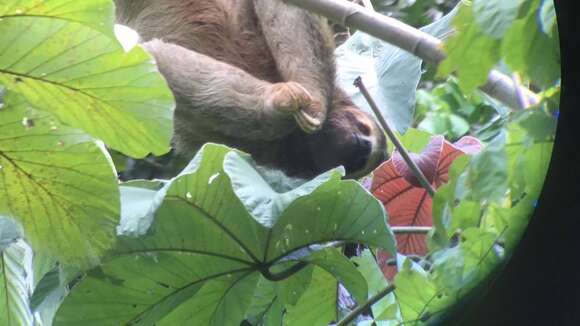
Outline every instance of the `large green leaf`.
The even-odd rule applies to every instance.
[[[19,221],[23,226],[26,237],[37,251],[54,255],[65,263],[94,261],[107,249],[111,247],[115,239],[115,229],[119,214],[119,197],[116,177],[102,149],[89,137],[77,130],[62,125],[47,113],[33,110],[27,107],[26,103],[8,95],[4,108],[0,112],[0,213]]]
[[[458,13],[453,22],[457,30],[456,34],[446,41],[444,48],[448,55],[446,59],[438,66],[437,74],[440,76],[447,76],[456,70],[459,80],[459,85],[464,92],[469,93],[473,91],[477,87],[484,84],[488,79],[489,72],[500,59],[500,41],[484,33],[478,25],[473,23],[474,18],[477,14],[471,6],[461,6]]]
[[[558,36],[550,37],[542,31],[538,17],[538,12],[534,6],[526,16],[516,21],[506,34],[501,49],[502,54],[505,58],[506,63],[514,70],[523,72],[529,78],[543,87],[552,86],[560,76],[560,60]],[[535,6],[539,6],[539,0],[534,2]]]
[[[81,1],[59,0],[3,0],[0,4],[0,17],[5,18],[29,16],[30,17],[43,17],[62,20],[77,23],[81,23],[106,34],[113,35],[114,9],[112,0],[89,0]]]
[[[419,271],[412,268],[412,264],[410,259],[404,259],[403,267],[395,277],[395,283],[396,287],[395,294],[399,304],[402,317],[405,322],[416,323],[419,319],[424,318],[437,311],[433,311],[433,306],[439,306],[441,299],[435,283],[429,279],[427,275]]]
[[[365,249],[360,256],[352,258],[354,262],[358,265],[358,269],[368,283],[369,291],[369,297],[375,295],[388,286],[388,282],[369,249]],[[390,293],[373,305],[371,307],[375,323],[380,326],[386,326],[397,325],[402,321],[401,318],[400,309],[395,297],[394,293]]]
[[[486,201],[500,200],[505,196],[507,189],[507,155],[505,149],[506,133],[502,133],[497,136],[486,146],[482,152],[473,156],[469,165],[467,179],[470,186],[470,192],[473,200]]]
[[[520,5],[524,0],[511,0],[507,1],[503,0],[474,0],[473,3],[474,18],[483,32],[497,39],[500,39],[511,25],[517,16]]]
[[[254,167],[245,155],[221,145],[208,144],[204,147],[180,175],[167,184],[149,201],[134,202],[140,214],[127,215],[123,224],[141,218],[151,210],[155,212],[155,220],[146,234],[139,237],[121,235],[117,247],[98,269],[92,271],[76,285],[56,316],[57,325],[79,325],[155,324],[162,325],[238,325],[246,314],[260,274],[274,282],[284,282],[304,265],[312,263],[321,266],[347,285],[358,298],[366,295],[364,281],[355,274],[347,275],[355,268],[332,253],[311,256],[290,255],[313,245],[340,240],[348,242],[359,242],[381,247],[393,251],[394,247],[393,237],[385,222],[385,213],[380,203],[358,184],[352,181],[340,181],[341,171],[333,170],[318,178],[321,183],[306,193],[291,188],[287,192],[302,193],[279,210],[268,210],[280,217],[267,215],[269,204],[267,200],[257,206],[249,206],[249,201],[271,192],[268,174],[263,169]],[[253,178],[243,178],[229,173],[249,173]],[[134,200],[136,196],[125,196],[122,202]],[[254,183],[257,196],[250,196]],[[241,198],[236,195],[236,191],[244,190]],[[271,305],[280,305],[273,296]],[[255,217],[250,213],[262,212]],[[253,305],[253,315],[258,313]]]
[[[336,306],[337,296],[337,284],[330,273],[315,267],[313,274],[313,280],[299,302],[294,306],[287,307],[287,312],[284,321],[284,325],[293,326],[311,325],[314,326],[326,326],[332,321],[337,321],[338,318]]]
[[[103,140],[111,147],[131,156],[142,157],[149,153],[162,154],[168,151],[172,127],[171,121],[173,102],[173,97],[148,55],[139,47],[126,54],[115,39],[93,28],[110,29],[112,18],[112,6],[101,1],[46,1],[24,1],[11,1],[0,7],[0,84],[24,96],[29,103],[39,109],[52,112],[62,121],[72,126],[81,128],[93,136]]]
[[[28,305],[28,301],[31,293],[31,289],[33,285],[31,276],[32,272],[32,251],[24,241],[20,240],[15,242],[3,250],[0,250],[0,325],[10,326],[31,325],[33,318]]]
[[[393,45],[379,40],[361,32],[356,32],[343,44],[336,49],[337,63],[337,72],[340,85],[351,97],[355,104],[372,114],[372,110],[358,89],[353,85],[353,81],[360,76],[363,80],[368,90],[392,128],[401,133],[405,132],[413,122],[413,115],[415,104],[415,92],[422,75],[421,66],[423,61],[412,54]],[[421,30],[439,38],[444,37],[450,30],[450,23],[458,9],[454,9],[442,18],[426,26],[421,27]]]

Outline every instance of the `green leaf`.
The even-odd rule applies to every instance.
[[[230,177],[235,194],[242,202],[246,208],[258,222],[267,227],[272,227],[278,219],[283,211],[294,201],[299,198],[309,195],[323,183],[331,179],[339,180],[344,174],[344,169],[338,172],[334,170],[324,173],[309,181],[305,182],[303,180],[288,177],[278,170],[259,168],[249,155],[241,155],[235,152],[227,154],[224,163],[224,170]]]
[[[505,61],[511,69],[522,72],[529,78],[543,87],[547,87],[553,85],[560,76],[560,63],[559,46],[557,41],[545,34],[539,26],[538,17],[536,10],[530,10],[527,16],[516,21],[506,34],[503,42],[501,48],[502,55],[505,57]]]
[[[304,325],[321,326],[326,326],[332,321],[337,321],[337,311],[336,307],[337,297],[337,282],[329,273],[319,268],[315,268],[313,274],[313,279],[308,289],[304,294],[299,302],[294,306],[287,307],[287,311],[284,320],[284,325],[291,326],[300,326]]]
[[[253,296],[251,304],[246,313],[246,319],[253,325],[276,326],[281,326],[284,306],[283,301],[277,294],[276,289],[276,283],[269,281],[262,277],[260,277]],[[304,272],[304,270],[299,273],[294,275],[293,277]],[[310,270],[309,274],[311,277],[312,270]],[[308,280],[308,285],[310,284],[310,280]]]
[[[550,115],[543,111],[538,109],[534,109],[532,110],[526,110],[525,114],[518,120],[518,124],[529,134],[527,136],[536,140],[547,140],[551,139],[555,136],[557,123],[557,119],[552,115]]]
[[[402,133],[406,131],[412,123],[415,103],[415,93],[422,74],[421,68],[422,60],[408,52],[390,44],[379,40],[361,32],[356,32],[343,44],[336,49],[337,65],[339,82],[342,87],[357,105],[372,114],[370,107],[358,89],[353,86],[353,80],[360,76],[363,80],[369,92],[384,116],[394,130]],[[429,25],[421,27],[421,30],[437,37],[441,38],[450,31],[450,22],[458,10],[453,9],[448,14]]]
[[[553,0],[543,0],[540,9],[540,19],[541,27],[543,32],[551,37],[557,37],[556,32],[557,34],[557,25],[556,14]]]
[[[34,17],[63,20],[73,23],[80,23],[113,37],[113,32],[112,27],[114,23],[114,10],[112,1],[108,0],[72,1],[66,0],[42,0],[41,6],[38,0],[3,0],[0,4],[0,19],[16,18],[23,17]]]
[[[417,129],[409,128],[404,135],[400,136],[400,140],[403,145],[409,152],[416,153],[420,153],[425,147],[429,142],[432,136],[433,135],[428,132]],[[394,148],[395,147],[389,147]]]
[[[481,203],[464,200],[459,203],[459,205],[452,210],[452,221],[450,231],[458,230],[456,229],[464,230],[471,227],[476,227],[479,223],[481,211]]]
[[[119,217],[119,197],[116,177],[103,149],[96,144],[91,138],[79,131],[62,125],[48,114],[27,108],[25,103],[8,95],[4,108],[0,112],[0,201],[0,213],[19,221],[22,225],[26,236],[36,251],[58,257],[64,263],[91,263],[97,261],[104,251],[112,246],[115,240],[114,230]]]
[[[17,240],[22,237],[22,231],[20,225],[13,220],[7,218],[0,215],[0,251],[1,251],[8,246]]]
[[[505,149],[505,133],[501,133],[488,144],[481,153],[479,153],[472,157],[468,172],[467,181],[469,185],[470,193],[473,196],[472,201],[480,200],[495,201],[499,200],[505,196],[507,189],[507,155]]]
[[[405,263],[403,264],[403,268],[399,271],[395,277],[395,286],[396,284],[395,296],[397,297],[403,319],[403,321],[408,322],[412,321],[414,322],[427,314],[431,313],[429,306],[438,300],[438,294],[436,286],[427,276],[422,273],[411,268],[411,263],[410,259],[405,259]]]
[[[52,325],[52,323],[54,316],[66,294],[66,286],[60,281],[60,274],[58,269],[54,269],[46,274],[44,276],[38,283],[30,300],[30,304],[36,319],[43,325]],[[35,259],[35,265],[36,263],[36,257]]]
[[[204,285],[197,295],[180,306],[170,315],[166,319],[156,324],[161,326],[184,325],[239,325],[251,301],[256,283],[259,275],[246,273],[237,275],[233,274],[229,277],[213,280]]]
[[[362,304],[367,300],[368,294],[368,287],[365,279],[361,273],[356,268],[352,262],[337,249],[330,249],[319,251],[313,254],[305,260],[310,262],[325,270],[335,277],[340,283],[342,283],[349,292],[355,299],[358,304]]]
[[[118,234],[138,236],[146,233],[153,221],[155,210],[158,205],[156,199],[158,192],[164,184],[158,181],[141,180],[133,181],[125,183],[120,187],[121,203],[121,220],[117,229]]]
[[[495,234],[478,228],[469,228],[462,233],[460,245],[433,253],[433,277],[438,286],[443,289],[455,299],[459,299],[494,269],[499,261],[499,257],[494,248],[495,242],[499,237]]]
[[[367,282],[369,290],[369,298],[375,295],[388,286],[388,282],[383,273],[377,264],[370,250],[369,249],[365,249],[360,256],[351,258],[358,266],[357,268],[364,277]],[[375,321],[379,323],[379,326],[384,326],[389,325],[386,321],[392,321],[396,323],[402,321],[401,318],[399,306],[396,300],[394,293],[390,293],[373,305],[371,306],[372,312],[375,317]]]
[[[0,325],[13,326],[28,325],[32,325],[33,318],[28,303],[32,286],[33,286],[31,277],[32,273],[32,251],[24,241],[20,240],[15,242],[3,250],[0,250]]]
[[[294,276],[304,280],[301,275],[308,272],[308,267],[296,274],[287,272],[298,263],[287,260],[298,260],[318,264],[331,271],[358,296],[362,296],[363,286],[356,274],[348,275],[352,270],[342,258],[333,254],[310,257],[296,257],[290,255],[310,246],[339,240],[370,244],[387,249],[394,249],[393,237],[385,222],[385,214],[380,203],[357,183],[352,181],[341,181],[339,171],[330,172],[332,176],[309,193],[295,199],[283,210],[272,228],[267,227],[252,216],[234,191],[232,171],[255,169],[241,154],[222,145],[209,144],[204,146],[184,171],[162,188],[146,207],[155,212],[155,221],[146,234],[139,237],[121,235],[117,246],[100,267],[92,271],[74,287],[56,316],[57,325],[147,324],[170,325],[238,325],[252,302],[251,298],[260,274],[275,280],[277,276],[283,279],[279,284],[286,283],[285,293],[300,292],[300,285],[292,285]],[[244,178],[238,178],[236,188],[245,190]],[[277,303],[272,299],[276,309],[289,298],[283,298]],[[263,183],[255,183],[260,190],[267,186]],[[306,292],[296,304],[302,304]],[[264,175],[254,170],[250,175]],[[272,217],[265,216],[266,220],[276,220]],[[263,212],[257,205],[252,207]],[[138,213],[130,218],[138,218]]]
[[[447,57],[438,67],[437,76],[449,76],[452,72],[456,71],[459,79],[459,85],[465,93],[470,93],[479,86],[487,82],[489,72],[500,59],[500,41],[483,33],[478,24],[473,24],[475,14],[472,7],[462,6],[454,20],[454,25],[457,31],[457,33],[445,42],[444,48],[448,55]]]
[[[308,288],[312,280],[313,266],[309,266],[281,281],[273,283],[275,284],[276,295],[281,303],[284,304],[296,305],[296,304],[300,298]],[[286,269],[294,264],[291,264],[279,264],[273,268],[277,269]]]
[[[508,1],[496,0],[473,0],[473,12],[477,13],[474,18],[483,32],[497,39],[501,39],[505,32],[511,25],[517,16],[522,0],[512,0]]]
[[[23,96],[33,107],[51,112],[64,123],[80,128],[95,137],[103,140],[107,145],[128,155],[141,158],[149,153],[162,154],[169,150],[169,142],[172,132],[172,118],[173,96],[147,54],[139,47],[126,54],[116,40],[76,21],[101,24],[110,24],[106,21],[95,22],[100,14],[89,14],[88,11],[103,5],[103,1],[82,5],[91,1],[80,1],[69,7],[69,1],[46,1],[55,6],[51,12],[33,12],[34,16],[18,15],[3,18],[0,22],[0,83]],[[61,9],[57,8],[58,3],[64,3]],[[110,4],[102,10],[109,11]],[[61,16],[53,16],[61,10]]]

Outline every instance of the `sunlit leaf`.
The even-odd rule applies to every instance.
[[[29,306],[29,300],[33,286],[31,277],[32,269],[32,251],[28,245],[22,240],[18,240],[2,250],[0,248],[0,324],[9,326],[32,325],[33,318]]]
[[[114,233],[119,214],[119,199],[117,183],[114,172],[102,149],[89,137],[80,131],[62,125],[47,113],[28,108],[25,102],[7,97],[6,105],[0,112],[0,213],[19,221],[22,225],[26,236],[34,248],[40,252],[58,257],[64,263],[85,263],[97,261],[104,251],[113,245],[115,238]]]
[[[456,71],[461,89],[466,93],[470,93],[477,87],[484,84],[488,79],[488,73],[500,59],[500,41],[482,32],[478,24],[473,23],[476,14],[471,6],[462,6],[454,20],[453,24],[457,31],[455,35],[445,42],[444,48],[448,56],[438,67],[438,76],[446,76]]]
[[[27,4],[29,14],[0,16],[0,83],[23,96],[34,107],[51,112],[63,122],[82,129],[97,138],[101,139],[111,147],[131,156],[142,157],[149,153],[162,154],[168,151],[172,127],[172,117],[173,97],[164,80],[156,70],[149,55],[138,47],[126,54],[113,36],[108,36],[88,26],[103,24],[103,28],[112,21],[111,3],[84,1],[54,1],[46,1],[48,7],[38,6],[38,1],[10,1],[11,6],[0,6],[8,10],[20,10],[18,4]],[[99,7],[103,7],[103,14],[99,13]]]
[[[542,31],[536,10],[530,10],[527,16],[517,20],[505,35],[505,39],[502,43],[501,51],[507,64],[514,70],[522,72],[529,78],[543,87],[552,86],[560,76],[560,64],[559,45],[556,40],[552,39]],[[533,2],[537,5],[539,0]]]
[[[480,29],[487,34],[497,39],[500,39],[511,25],[517,16],[520,5],[524,0],[513,0],[509,1],[495,0],[473,0],[473,12],[476,13],[473,17],[478,24]]]

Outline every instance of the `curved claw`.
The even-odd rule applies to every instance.
[[[319,119],[313,118],[309,116],[306,112],[302,111],[299,111],[294,114],[294,117],[297,123],[302,130],[307,133],[313,133],[317,131],[321,128],[322,124]]]

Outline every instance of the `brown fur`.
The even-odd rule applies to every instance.
[[[335,84],[334,44],[331,32],[325,21],[300,9],[288,6],[280,0],[116,0],[118,21],[137,30],[147,50],[154,55],[160,70],[167,80],[176,97],[175,128],[174,143],[181,152],[191,154],[206,142],[218,142],[239,148],[252,154],[258,162],[280,168],[292,175],[310,177],[338,165],[346,165],[348,176],[359,176],[367,173],[385,159],[386,147],[384,136],[372,118],[357,108]]]

